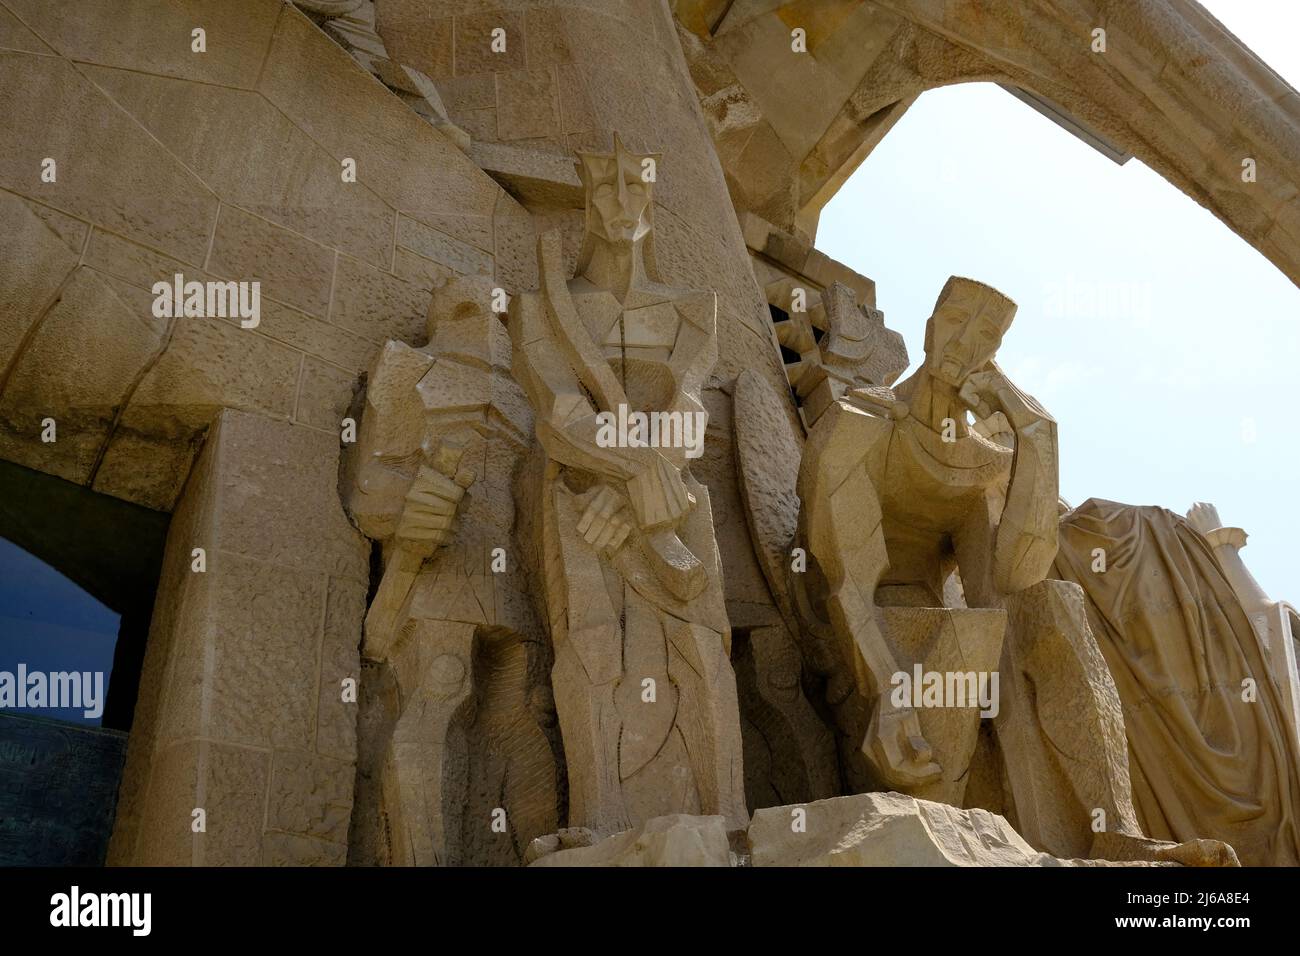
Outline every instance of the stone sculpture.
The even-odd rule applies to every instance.
[[[1184,519],[1160,507],[1135,507],[1092,498],[1063,516],[1056,575],[1081,585],[1087,596],[1088,616],[1122,700],[1135,805],[1144,832],[1163,840],[1188,840],[1200,836],[1228,842],[1247,865],[1296,865],[1300,858],[1300,752],[1294,730],[1295,675],[1284,607],[1269,601],[1236,555],[1245,532],[1224,528],[1213,506],[1198,503]]]
[[[1247,540],[1247,533],[1241,528],[1224,526],[1214,505],[1199,501],[1188,510],[1187,520],[1210,544],[1215,558],[1246,613],[1264,652],[1270,676],[1281,696],[1283,713],[1296,743],[1300,748],[1300,673],[1297,662],[1297,649],[1300,645],[1300,615],[1291,604],[1271,599],[1246,567],[1240,553]]]
[[[370,788],[358,796],[352,850],[370,846],[368,862],[417,865],[519,861],[530,840],[558,826],[562,792],[552,732],[554,720],[546,678],[547,646],[527,600],[518,562],[508,548],[512,526],[511,475],[532,430],[528,408],[508,375],[509,345],[503,325],[490,310],[491,282],[467,279],[449,282],[434,295],[430,312],[430,343],[422,349],[391,341],[378,357],[369,378],[348,508],[365,534],[383,543],[383,573],[366,617],[363,657],[369,665],[362,694],[362,775],[373,774]]]
[[[788,278],[769,284],[765,290],[770,306],[784,317],[773,326],[782,347],[799,354],[799,362],[786,364],[785,371],[798,402],[805,427],[810,427],[831,402],[853,388],[874,385],[891,385],[908,366],[907,351],[902,335],[884,326],[882,311],[859,305],[852,290],[836,281],[813,301],[806,302],[804,311],[795,310],[795,295],[808,297],[808,290]],[[782,304],[774,307],[773,299]]]
[[[539,447],[520,487],[520,500],[532,513],[532,547],[555,655],[552,683],[569,772],[569,823],[605,836],[674,811],[721,815],[736,826],[746,818],[736,689],[708,491],[690,473],[686,441],[650,441],[639,428],[626,435],[608,424],[650,412],[703,440],[701,388],[717,354],[715,293],[676,289],[662,283],[653,256],[653,173],[659,157],[630,153],[616,136],[611,154],[581,153],[578,168],[585,192],[585,235],[574,278],[566,278],[558,232],[545,233],[537,243],[541,289],[512,299],[509,320],[515,374],[532,403]]]
[[[128,865],[519,864],[530,859],[735,862],[746,805],[763,811],[748,831],[752,862],[1003,862],[1025,857],[1018,839],[1053,858],[1229,860],[1211,840],[1156,850],[1143,838],[1229,840],[1248,862],[1299,862],[1300,686],[1296,611],[1262,593],[1237,555],[1245,536],[1202,505],[1187,516],[1092,501],[1056,522],[1056,425],[992,363],[1012,306],[981,284],[954,279],[936,310],[923,370],[895,390],[906,357],[876,309],[875,281],[817,248],[820,211],[919,96],[955,81],[995,81],[1118,162],[1137,156],[1300,282],[1300,116],[1296,91],[1198,3],[713,0],[562,2],[0,0],[0,115],[14,145],[0,154],[0,464],[24,472],[12,512],[86,544],[58,483],[141,507],[168,525],[148,641],[119,634],[111,698],[135,709],[119,801],[107,860]],[[259,317],[150,301],[157,282],[256,295]],[[567,150],[604,148],[613,128],[672,143],[672,179],[655,184],[654,154],[585,154],[575,174]],[[42,854],[28,816],[0,813],[0,839]],[[25,782],[41,769],[22,748],[0,748]],[[705,407],[714,415],[706,461],[694,460]],[[47,777],[23,804],[62,799]],[[516,295],[508,323],[492,308],[498,292]],[[893,232],[885,206],[863,228]]]
[[[616,137],[613,154],[578,154],[587,203],[584,244],[569,280],[557,232],[538,240],[540,290],[513,298],[506,327],[485,306],[496,294],[488,279],[453,280],[434,295],[427,347],[388,343],[369,378],[349,505],[361,529],[383,544],[382,574],[366,618],[362,756],[351,850],[355,863],[527,862],[537,846],[586,846],[674,814],[711,816],[733,831],[746,824],[740,710],[708,492],[689,470],[703,435],[702,385],[715,353],[715,296],[667,287],[654,267],[651,184],[656,156],[630,153]],[[853,338],[858,368],[824,336],[822,399],[804,409],[811,433],[803,445],[782,400],[748,372],[736,384],[737,446],[751,525],[785,625],[746,630],[738,665],[751,669],[746,715],[760,733],[786,734],[805,758],[750,784],[755,793],[899,790],[953,807],[980,807],[1004,814],[1031,845],[1059,857],[1230,863],[1232,852],[1189,827],[1150,826],[1182,847],[1143,838],[1131,799],[1120,697],[1089,629],[1079,588],[1047,576],[1057,549],[1056,423],[992,362],[1016,308],[1002,293],[968,279],[950,279],[927,327],[925,363],[895,390],[888,387],[905,361],[900,342],[872,315]],[[918,689],[898,695],[899,675],[970,674],[970,699],[926,707]],[[838,776],[821,719],[802,691],[800,659],[822,682],[840,739]],[[830,331],[835,333],[852,298],[831,294]],[[532,577],[550,642],[528,604]],[[503,546],[518,537],[522,562]]]
[[[435,83],[421,71],[392,57],[376,28],[376,9],[374,0],[295,0],[297,6],[320,24],[326,33],[341,46],[364,68],[465,152],[469,150],[470,137],[451,121]]]
[[[1014,387],[992,359],[1016,311],[1012,300],[980,282],[954,277],[945,285],[927,325],[924,363],[895,390],[881,385],[852,389],[826,407],[810,431],[798,478],[799,524],[795,543],[808,556],[806,574],[793,565],[789,588],[818,655],[829,645],[840,658],[827,688],[841,728],[862,753],[848,756],[856,789],[894,789],[962,806],[973,780],[983,787],[969,799],[1003,804],[1029,842],[1059,856],[1087,856],[1098,818],[1110,833],[1141,837],[1131,804],[1118,699],[1088,628],[1077,589],[1046,579],[1056,552],[1057,451],[1055,422],[1035,400]],[[914,682],[955,674],[961,678],[949,686],[965,699],[924,702]],[[991,718],[997,740],[981,735],[980,716]],[[1030,684],[1053,706],[1038,706]]]
[[[855,772],[853,759],[839,759],[831,730],[814,712],[818,682],[830,680],[842,687],[844,676],[830,644],[808,630],[794,607],[787,578],[799,512],[796,484],[804,445],[803,427],[810,427],[831,402],[853,388],[892,384],[909,364],[902,336],[883,325],[883,313],[860,306],[851,290],[837,282],[819,295],[788,278],[770,284],[765,291],[775,319],[774,330],[782,348],[798,354],[799,360],[784,366],[800,418],[793,420],[788,396],[777,392],[752,368],[739,375],[733,390],[736,471],[756,555],[781,622],[754,628],[733,656],[739,679],[746,676],[750,658],[787,662],[755,681],[741,680],[742,715],[750,724],[761,719],[767,726],[755,762],[746,750],[746,774],[752,782],[751,809],[836,796],[847,787],[861,790],[871,783]],[[847,715],[862,702],[834,690],[828,696],[840,702],[841,725],[866,724]],[[851,730],[837,741],[842,751],[856,751],[862,735],[850,743]],[[761,799],[768,794],[788,796],[783,800]]]

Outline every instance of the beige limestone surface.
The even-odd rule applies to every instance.
[[[989,4],[980,0],[934,3],[911,0],[778,0],[753,4],[723,0],[672,0],[683,51],[737,209],[804,244],[814,239],[820,210],[920,95],[928,90],[958,82],[996,82],[1025,93],[1087,141],[1104,143],[1109,155],[1136,156],[1226,223],[1295,281],[1300,281],[1300,95],[1194,0],[1092,0]],[[1249,181],[1242,175],[1245,158],[1266,172]],[[1105,51],[1094,50],[1094,29],[1105,30]],[[793,49],[792,32],[803,30],[803,53]]]
[[[1180,628],[1157,596],[1126,609],[1123,629],[1108,625],[1114,585],[1064,571],[1077,529],[1056,523],[1056,421],[1003,375],[972,331],[1003,332],[1015,307],[996,289],[955,279],[937,303],[921,371],[895,387],[908,353],[876,307],[876,283],[814,249],[818,211],[925,89],[985,79],[1014,87],[1099,148],[1138,157],[1208,208],[1293,278],[1300,277],[1300,96],[1190,0],[982,3],[479,0],[0,0],[0,457],[173,515],[109,862],[195,864],[739,863],[748,810],[755,858],[975,862],[1020,858],[1022,843],[1061,858],[1228,862],[1233,844],[1246,862],[1291,862],[1300,710],[1295,610],[1262,594],[1236,553],[1245,539],[1204,507],[1134,557],[1145,568],[1174,537],[1196,558],[1160,578],[1213,598],[1215,628]],[[591,413],[634,406],[708,415],[700,456],[613,454],[582,438]],[[261,319],[155,315],[153,284],[180,274],[197,281],[260,283]],[[999,673],[998,712],[889,705],[893,674]],[[1257,680],[1258,704],[1156,724],[1144,696],[1179,689],[1202,658],[1223,681]],[[787,841],[778,824],[791,807],[816,808],[818,851]],[[1131,639],[1168,649],[1157,667],[1133,678]],[[1242,729],[1241,760],[1224,760],[1213,741]],[[1184,785],[1194,767],[1209,767],[1210,795]],[[1105,24],[1108,53],[1088,49],[1088,28]]]
[[[613,153],[579,153],[579,166],[586,193],[586,234],[573,280],[563,271],[559,235],[550,232],[538,242],[540,291],[515,297],[509,317],[515,373],[532,402],[541,458],[523,495],[537,510],[534,572],[545,588],[542,609],[549,623],[555,655],[552,683],[568,765],[571,824],[609,835],[668,812],[716,813],[736,822],[745,816],[739,714],[720,568],[707,491],[688,468],[701,449],[706,417],[700,392],[716,357],[716,293],[675,289],[662,281],[654,254],[653,179],[644,173],[662,157],[628,152],[616,135]],[[671,416],[661,432],[629,435],[607,423],[646,414]]]
[[[589,831],[565,830],[534,841],[529,851],[530,865],[540,867],[592,866],[895,867],[1060,867],[1130,865],[1155,866],[1236,866],[1230,850],[1220,855],[1212,841],[1180,846],[1144,841],[1141,847],[1114,846],[1114,860],[1061,859],[1035,850],[998,815],[979,809],[962,809],[893,792],[883,792],[840,797],[805,804],[767,808],[756,812],[746,831],[727,832],[722,817],[677,815],[655,818],[634,829],[602,839]]]
[[[1162,840],[1185,840],[1197,835],[1230,843],[1246,865],[1295,865],[1300,853],[1296,826],[1300,805],[1296,739],[1291,730],[1289,686],[1273,668],[1265,646],[1206,539],[1183,518],[1157,507],[1138,508],[1092,498],[1062,517],[1062,548],[1055,567],[1063,579],[1079,582],[1087,596],[1087,612],[1122,700],[1136,809],[1145,833]],[[1108,556],[1104,572],[1094,571],[1097,547]]]

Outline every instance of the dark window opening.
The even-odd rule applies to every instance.
[[[0,460],[0,865],[102,865],[108,848],[170,517]]]
[[[103,712],[96,717],[69,708],[31,710],[29,715],[126,731],[130,730],[170,516],[5,462],[0,462],[0,672],[15,674],[20,663],[29,672],[103,672]]]
[[[778,342],[779,349],[782,361],[786,366],[797,364],[802,360],[798,352]],[[769,303],[768,306],[770,315],[774,325],[790,321],[790,314],[775,304]],[[802,406],[802,402],[793,383],[790,383],[790,392],[793,400],[797,406]],[[814,329],[814,335],[819,339],[819,330]]]
[[[0,684],[0,712],[19,712],[91,726],[101,726],[106,707],[106,694],[114,676],[113,657],[118,638],[121,617],[50,565],[0,537],[0,649],[0,682],[10,680],[10,688]],[[30,674],[74,673],[86,679],[77,682],[81,706],[58,700],[50,687],[41,693],[52,695],[39,705],[27,700],[27,687]]]

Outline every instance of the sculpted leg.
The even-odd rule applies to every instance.
[[[612,834],[628,828],[618,773],[618,744],[620,721],[614,698],[617,680],[593,682],[574,643],[606,643],[619,637],[617,628],[584,634],[571,632],[568,639],[556,647],[552,678],[558,719],[564,743],[569,787],[569,826],[588,828],[599,834]]]
[[[1086,618],[1080,586],[1050,579],[1012,596],[1003,686],[1008,688],[995,728],[1004,756],[1017,830],[1034,846],[1060,857],[1085,857],[1118,861],[1157,860],[1200,866],[1238,866],[1233,848],[1217,840],[1203,839],[1174,843],[1151,840],[1142,834],[1132,800],[1127,743],[1118,693]]]
[[[744,828],[748,819],[745,804],[739,707],[734,673],[726,653],[723,635],[707,628],[682,622],[670,623],[669,676],[681,690],[677,726],[685,743],[699,793],[702,813],[724,815],[730,828]]]
[[[752,728],[752,735],[746,738],[745,765],[750,787],[746,794],[751,808],[806,802],[836,796],[840,791],[835,735],[808,702],[802,686],[803,663],[797,645],[783,624],[752,628],[747,634],[733,635],[733,663],[745,721],[741,728]],[[756,757],[763,769],[753,765]]]
[[[559,829],[556,758],[545,728],[556,723],[549,691],[549,667],[533,667],[542,648],[509,629],[483,629],[476,635],[473,668],[473,702],[461,709],[451,731],[458,741],[463,738],[467,761],[444,764],[444,772],[457,788],[446,802],[450,831],[451,865],[518,865],[532,839]],[[506,810],[504,819],[499,818],[498,810]]]
[[[802,536],[825,582],[825,607],[860,696],[877,701],[861,751],[880,779],[893,788],[902,789],[936,780],[941,771],[921,733],[915,710],[895,707],[882,691],[900,668],[878,624],[875,589],[889,566],[879,494],[870,469],[887,447],[890,424],[839,402],[824,413],[810,437],[798,489],[806,508],[800,519]]]
[[[619,742],[622,722],[614,695],[623,676],[623,632],[598,556],[576,530],[578,510],[570,492],[560,486],[554,493],[560,555],[567,609],[565,625],[553,631],[555,659],[551,681],[563,740],[569,781],[569,825],[608,835],[629,828],[621,787],[619,769]]]
[[[953,543],[963,595],[967,608],[993,608],[1005,606],[1005,597],[996,591],[993,581],[993,555],[995,536],[995,517],[992,506],[997,503],[985,501],[965,521],[960,531],[953,536]]]
[[[468,623],[423,620],[393,658],[394,669],[417,675],[412,683],[400,678],[406,699],[390,741],[383,771],[381,799],[389,825],[390,864],[409,866],[430,866],[447,862],[449,829],[445,811],[449,794],[445,793],[446,769],[454,742],[448,734],[454,719],[473,694],[471,656],[476,626]]]
[[[623,677],[615,694],[621,728],[619,738],[619,776],[625,783],[662,754],[676,720],[679,694],[669,677],[667,641],[661,615],[630,588],[624,596],[623,617]],[[650,789],[660,789],[651,783]]]
[[[1131,794],[1123,720],[1115,686],[1089,627],[1079,588],[1050,579],[1008,596],[995,591],[992,558],[995,527],[988,511],[982,509],[969,520],[954,542],[967,603],[973,607],[1005,606],[1009,615],[1000,668],[1000,709],[993,723],[1009,782],[1008,802],[1014,805],[1017,828],[1033,845],[1062,857],[1088,857],[1096,826],[1139,835]]]

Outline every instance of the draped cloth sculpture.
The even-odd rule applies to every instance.
[[[1144,832],[1157,839],[1177,841],[1208,836],[1231,844],[1245,865],[1296,865],[1300,860],[1300,763],[1279,694],[1249,619],[1206,541],[1183,519],[1160,507],[1136,507],[1092,498],[1063,517],[1055,575],[1084,587],[1088,616],[1120,695],[1128,741],[1133,798]]]
[[[586,190],[586,233],[575,276],[565,276],[558,232],[539,240],[540,291],[515,296],[509,316],[515,375],[533,404],[540,457],[520,482],[521,507],[532,511],[532,547],[555,652],[552,683],[569,772],[569,825],[609,835],[667,813],[721,814],[735,827],[745,823],[739,716],[718,553],[707,489],[689,473],[690,448],[670,436],[704,438],[701,388],[717,357],[715,293],[674,289],[661,282],[654,263],[651,195],[656,156],[630,154],[616,137],[613,154],[581,153],[578,169]],[[668,414],[679,429],[656,442],[644,434],[612,435],[603,422],[652,412]]]

